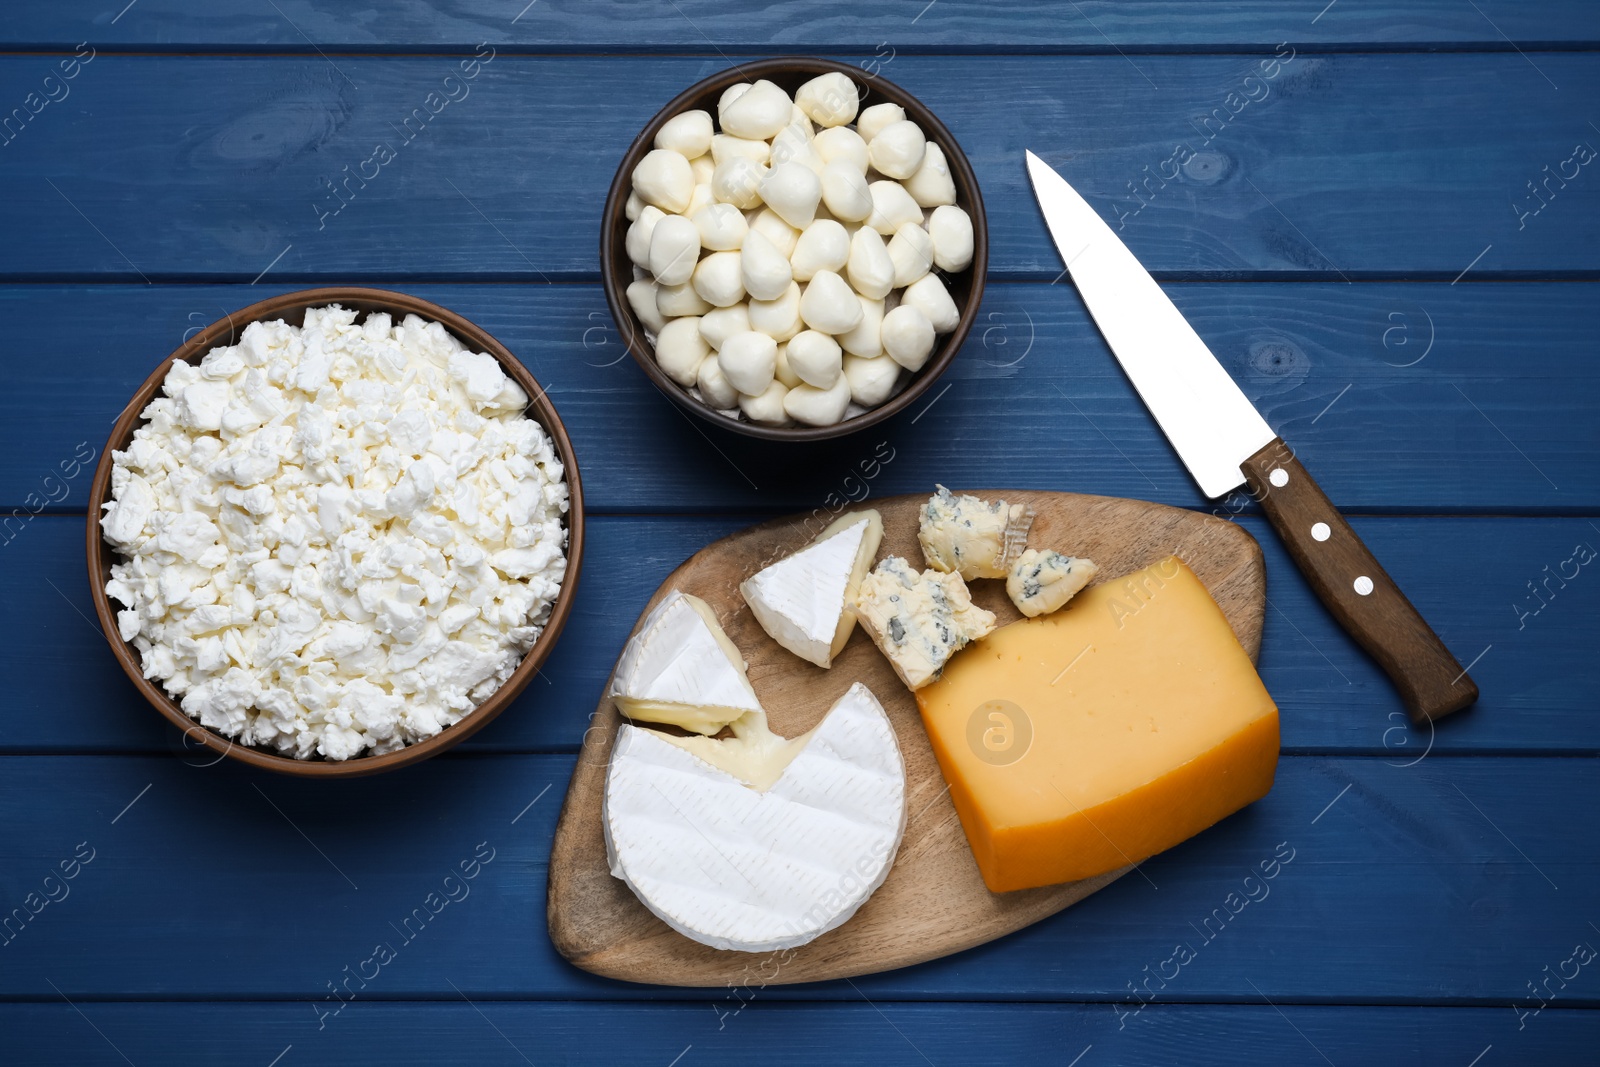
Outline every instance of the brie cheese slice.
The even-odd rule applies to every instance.
[[[673,591],[647,616],[624,649],[617,666],[610,693],[619,710],[629,718],[670,724],[701,734],[713,734],[750,712],[765,714],[746,676],[744,659],[721,628],[711,607],[699,598]]]
[[[756,619],[775,641],[801,658],[827,669],[848,640],[857,622],[851,606],[855,593],[876,555],[883,536],[882,518],[875,509],[845,514],[824,530],[810,546],[757,572],[740,584],[740,590]]]
[[[808,736],[782,742],[790,751],[755,753],[753,763],[787,760],[767,789],[757,789],[688,750],[720,745],[738,749],[749,743],[737,733],[732,740],[669,739],[654,731],[624,724],[618,735],[606,778],[603,820],[609,867],[664,922],[689,938],[717,949],[758,952],[797,947],[846,922],[887,877],[902,838],[906,820],[904,766],[892,724],[871,691],[857,682]]]

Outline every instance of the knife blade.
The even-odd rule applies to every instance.
[[[1152,277],[1094,209],[1049,165],[1029,150],[1026,154],[1029,176],[1049,232],[1093,320],[1139,394],[1205,495],[1217,499],[1242,486],[1248,487],[1320,600],[1390,677],[1414,721],[1435,720],[1472,704],[1479,694],[1474,682],[1235,382]]]

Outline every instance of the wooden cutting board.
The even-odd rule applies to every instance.
[[[991,893],[982,882],[912,697],[859,626],[830,670],[811,665],[776,644],[756,622],[736,587],[744,578],[808,544],[835,515],[821,511],[754,526],[711,544],[676,569],[645,606],[645,613],[673,589],[701,597],[715,609],[723,627],[748,661],[749,678],[776,732],[789,737],[813,727],[854,681],[865,682],[882,703],[897,731],[907,773],[907,827],[895,865],[883,885],[848,922],[798,949],[763,954],[716,950],[689,940],[658,920],[607,867],[601,817],[604,778],[620,716],[609,697],[603,697],[586,733],[557,827],[550,864],[547,919],[553,944],[572,964],[596,974],[634,982],[707,987],[752,987],[843,978],[906,966],[977,946],[1045,918],[1103,888],[1129,868],[1085,881],[1003,894]],[[1109,581],[1176,553],[1191,567],[1221,606],[1240,642],[1254,661],[1259,649],[1265,602],[1265,576],[1260,547],[1236,524],[1198,513],[1140,501],[1041,491],[961,490],[1032,505],[1037,514],[1028,544],[1092,558]],[[879,557],[896,554],[923,565],[916,534],[923,495],[866,501],[883,515],[885,534]],[[973,600],[1007,624],[1021,617],[996,579],[971,582]]]

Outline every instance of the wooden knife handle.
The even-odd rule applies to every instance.
[[[1281,439],[1274,440],[1241,465],[1248,485],[1313,590],[1346,631],[1374,658],[1393,682],[1414,721],[1435,720],[1472,704],[1479,695],[1475,684]]]

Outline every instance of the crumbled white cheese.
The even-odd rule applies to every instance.
[[[120,554],[106,592],[125,607],[116,616],[120,634],[140,652],[146,677],[159,679],[192,718],[228,737],[302,759],[385,753],[434,735],[472,711],[508,678],[546,624],[565,569],[567,491],[563,466],[542,426],[521,414],[529,399],[491,355],[467,351],[440,323],[373,312],[357,325],[357,312],[336,306],[307,310],[303,328],[279,321],[250,323],[235,346],[214,348],[196,365],[176,360],[127,449],[113,454],[112,493],[100,525]]]

